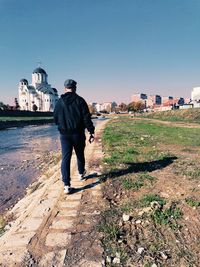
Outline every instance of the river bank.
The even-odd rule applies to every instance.
[[[60,178],[60,164],[51,167],[44,173],[28,188],[26,196],[17,203],[12,209],[7,212],[7,217],[11,219],[4,228],[5,231],[0,238],[0,265],[5,267],[10,266],[77,266],[95,266],[101,266],[102,255],[102,251],[97,234],[94,230],[94,226],[99,219],[102,202],[101,199],[101,186],[98,180],[101,170],[99,159],[102,158],[101,134],[106,121],[98,121],[95,132],[96,140],[92,145],[87,142],[85,154],[87,163],[86,167],[90,175],[87,181],[79,181],[76,169],[76,158],[73,154],[71,167],[72,173],[72,185],[75,189],[74,194],[64,195],[63,190],[63,185]]]
[[[48,124],[44,125],[36,126],[31,125],[26,127],[7,129],[0,132],[0,155],[1,153],[0,162],[0,214],[15,204],[18,199],[23,197],[26,187],[36,179],[43,172],[57,163],[60,159],[60,149],[59,134],[56,125],[52,124]]]
[[[25,189],[43,173],[50,168],[59,162],[61,157],[60,146],[59,133],[55,124],[38,125],[36,126],[30,125],[26,127],[7,129],[3,131],[0,131],[0,155],[1,153],[0,162],[0,215],[15,204],[17,200],[22,198],[25,193]],[[94,120],[94,126],[96,122],[101,120]]]
[[[22,127],[32,125],[42,125],[52,123],[54,122],[54,119],[52,118],[39,118],[35,117],[37,118],[20,119],[10,120],[0,120],[0,130],[4,130],[9,128],[18,127]]]

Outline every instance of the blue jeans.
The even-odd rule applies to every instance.
[[[74,148],[77,158],[77,162],[79,174],[83,173],[85,169],[85,159],[84,154],[85,144],[85,140],[86,138],[84,133],[80,134],[76,133],[78,134],[60,134],[61,147],[62,151],[62,157],[61,170],[62,178],[64,185],[66,185],[70,186],[70,179],[71,181],[70,172],[70,167],[71,159],[73,148]]]

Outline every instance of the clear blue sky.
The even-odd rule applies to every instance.
[[[113,101],[129,103],[131,94],[138,92],[143,92],[149,94],[157,94],[189,97],[193,86],[200,86],[200,0],[56,0],[42,0],[38,1],[26,0],[0,0],[0,101],[12,104],[14,97],[18,96],[18,83],[21,78],[26,78],[31,83],[31,74],[38,61],[42,61],[42,67],[47,71],[50,84],[58,89],[59,93],[62,93],[64,80],[68,78],[74,78],[78,83],[78,89],[77,93],[83,96],[89,102]]]

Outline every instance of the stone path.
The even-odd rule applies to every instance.
[[[86,216],[86,221],[82,226],[87,230],[87,224],[90,225],[90,217],[94,218],[90,215],[100,212],[97,210],[83,214],[84,210],[83,204],[87,206],[87,202],[82,204],[82,200],[90,196],[94,205],[98,203],[101,196],[101,186],[94,174],[100,172],[99,166],[92,163],[102,157],[101,139],[101,133],[106,121],[102,121],[97,124],[96,131],[97,141],[86,147],[86,159],[87,165],[86,167],[91,175],[87,181],[79,181],[76,169],[76,159],[74,154],[72,158],[72,185],[75,189],[74,193],[66,196],[63,191],[63,185],[60,179],[60,163],[40,178],[30,187],[26,196],[15,205],[9,213],[14,219],[10,224],[6,226],[6,231],[4,235],[0,237],[0,266],[4,267],[13,266],[41,266],[47,267],[72,266],[74,265],[67,264],[67,250],[70,253],[69,247],[74,250],[72,234],[80,230],[81,223],[78,216]],[[97,260],[92,260],[81,257],[75,266],[90,267],[101,266],[101,251],[99,243],[95,241],[95,252],[100,254],[95,256]],[[88,254],[84,252],[84,255]]]

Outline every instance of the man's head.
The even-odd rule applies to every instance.
[[[68,92],[75,92],[76,90],[76,88],[77,82],[71,79],[67,79],[64,83],[65,91]]]

